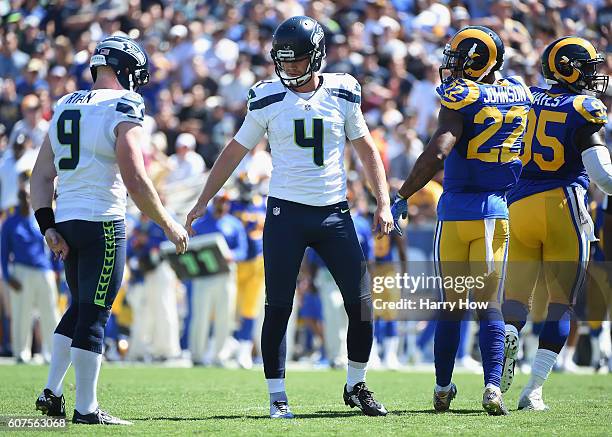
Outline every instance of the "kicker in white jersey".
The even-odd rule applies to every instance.
[[[50,124],[49,137],[55,158],[54,162],[58,176],[58,194],[55,215],[57,223],[77,219],[91,221],[106,221],[123,219],[125,215],[127,194],[116,160],[115,142],[116,138],[115,129],[120,122],[128,122],[141,125],[144,119],[144,102],[139,94],[125,90],[98,89],[89,91],[83,90],[66,95],[58,101]]]
[[[361,111],[361,91],[359,83],[349,74],[323,73],[319,87],[307,100],[286,87],[278,80],[259,82],[249,90],[248,112],[244,122],[234,139],[249,150],[255,147],[267,132],[271,150],[273,166],[269,196],[312,206],[331,205],[346,200],[346,178],[343,160],[346,138],[351,141],[366,136],[368,129]]]

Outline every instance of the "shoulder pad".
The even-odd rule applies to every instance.
[[[467,106],[477,101],[480,95],[480,90],[477,84],[473,81],[462,79],[457,79],[447,84],[443,84],[436,88],[436,91],[439,95],[441,100],[441,104],[449,109],[458,110]]]
[[[287,92],[280,82],[279,80],[264,80],[257,83],[249,89],[247,99],[248,97],[248,109],[251,111],[261,109],[283,100]]]
[[[331,95],[348,101],[352,103],[361,103],[361,87],[358,81],[351,75],[347,73],[326,73],[324,76],[324,87]]]
[[[592,96],[584,95],[577,95],[573,101],[573,107],[587,122],[597,124],[606,124],[608,120],[607,115],[607,108],[600,100]]]
[[[143,99],[139,94],[132,92],[128,92],[120,97],[117,101],[114,110],[128,117],[136,120],[143,121],[144,119],[144,112],[145,108]]]

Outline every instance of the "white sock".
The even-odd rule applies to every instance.
[[[452,385],[452,383],[450,383],[446,386],[440,386],[436,384],[435,385],[435,391],[438,392],[448,392],[450,389]]]
[[[367,369],[367,363],[361,363],[349,360],[348,362],[347,377],[347,390],[350,392],[357,383],[361,382],[365,382],[365,377]]]
[[[511,324],[506,324],[505,326],[505,330],[506,334],[510,333],[514,333],[517,339],[519,336],[519,334],[517,329],[516,326],[515,326]]]
[[[84,415],[92,413],[97,410],[98,406],[96,393],[97,389],[97,382],[100,369],[102,356],[97,353],[73,347],[71,350],[71,356],[75,371],[76,387],[75,408],[79,413]]]
[[[538,349],[535,356],[533,364],[532,363],[531,377],[527,386],[533,390],[538,389],[542,387],[556,362],[558,354],[552,351],[545,349]]]
[[[284,378],[281,378],[277,379],[266,379],[266,382],[268,386],[268,390],[270,394],[274,393],[285,392],[285,380]]]
[[[70,351],[72,339],[66,336],[54,332],[52,339],[52,352],[46,388],[52,391],[55,396],[61,396],[63,392],[63,381],[71,362],[71,355]]]
[[[497,392],[500,392],[500,387],[497,386],[491,383],[488,383],[485,387],[485,389],[491,389]]]

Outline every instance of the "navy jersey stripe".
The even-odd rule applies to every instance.
[[[333,96],[341,98],[353,103],[359,103],[361,102],[361,98],[360,96],[349,91],[344,89],[334,88],[327,88],[328,92]]]
[[[280,102],[285,98],[286,92],[274,94],[262,98],[256,101],[249,103],[249,110],[255,110],[264,108],[274,103]]]

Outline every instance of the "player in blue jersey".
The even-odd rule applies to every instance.
[[[542,57],[542,69],[544,77],[552,86],[548,89],[531,87],[534,103],[529,113],[521,159],[524,165],[520,181],[509,193],[511,231],[509,253],[508,278],[503,313],[507,322],[504,369],[501,389],[506,392],[512,381],[515,361],[518,351],[518,336],[527,319],[528,303],[542,268],[549,299],[546,321],[539,337],[539,347],[533,363],[531,379],[519,397],[519,409],[542,410],[547,409],[542,399],[542,387],[568,337],[572,308],[576,294],[584,284],[589,253],[589,243],[594,240],[593,223],[586,207],[586,192],[591,178],[606,193],[612,193],[612,166],[609,153],[602,136],[603,128],[607,121],[607,108],[594,96],[606,91],[608,76],[597,74],[597,66],[605,61],[589,41],[575,37],[565,37],[555,41],[546,48]]]
[[[460,324],[466,312],[458,306],[468,298],[459,286],[466,277],[480,282],[472,290],[472,300],[484,303],[478,314],[480,321],[479,340],[483,364],[485,388],[482,401],[483,408],[491,415],[504,415],[508,412],[503,402],[500,388],[504,340],[504,324],[500,306],[509,231],[506,192],[517,183],[522,165],[518,157],[532,97],[528,89],[520,79],[513,77],[496,80],[494,73],[503,66],[504,46],[498,35],[486,27],[469,26],[456,33],[444,50],[445,57],[440,70],[442,85],[437,89],[442,105],[439,116],[438,127],[424,152],[418,159],[410,175],[400,189],[392,210],[396,223],[407,211],[407,199],[426,184],[444,166],[443,193],[439,202],[434,254],[438,276],[455,287],[442,287],[443,301],[436,330],[434,348],[436,375],[434,406],[437,411],[447,411],[458,390],[451,380],[460,337]]]
[[[240,219],[245,229],[248,243],[247,255],[245,259],[237,263],[237,301],[240,325],[234,336],[239,343],[237,360],[240,366],[247,369],[252,367],[253,331],[256,320],[262,307],[262,300],[264,288],[263,239],[263,229],[265,220],[266,208],[265,198],[255,192],[255,187],[248,179],[246,175],[241,175],[236,181],[239,193],[238,198],[232,201],[230,207],[230,213]]]

